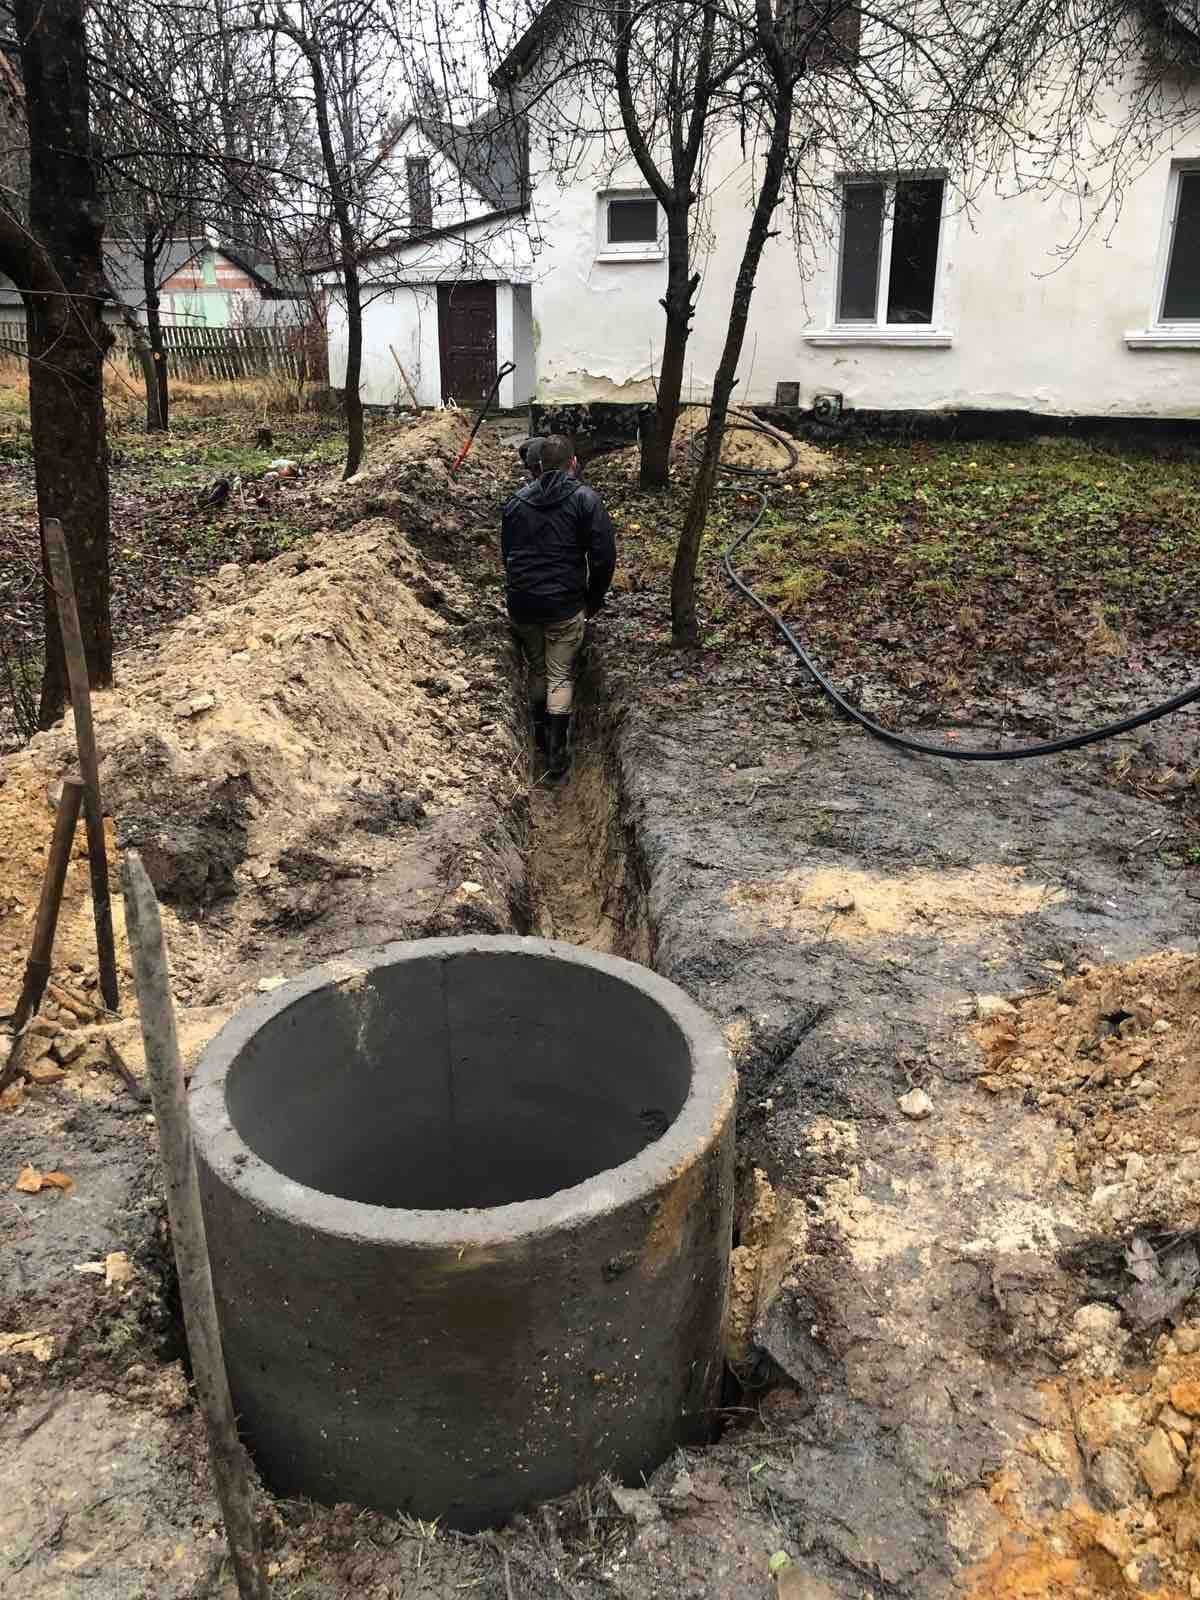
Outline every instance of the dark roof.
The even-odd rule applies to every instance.
[[[217,246],[218,251],[256,279],[265,299],[300,298],[304,293],[301,279],[284,273],[276,259],[263,252],[248,246],[222,244]]]
[[[496,69],[491,78],[492,84],[498,86],[520,79],[561,17],[564,7],[564,0],[548,0]]]
[[[106,276],[116,298],[129,308],[140,308],[145,302],[141,246],[135,241],[118,237],[106,237],[102,246]],[[185,238],[169,241],[158,259],[157,282],[159,286],[198,257],[207,246],[204,238]]]
[[[360,263],[396,254],[406,249],[456,235],[470,228],[522,215],[527,209],[526,201],[517,204],[467,216],[454,223],[419,233],[401,236],[361,251],[356,259]],[[340,261],[332,260],[305,269],[305,276],[315,277],[340,270]]]
[[[498,210],[520,205],[525,198],[528,171],[527,128],[524,120],[496,107],[467,125],[458,125],[421,115],[414,119],[421,131],[478,191],[491,206]]]

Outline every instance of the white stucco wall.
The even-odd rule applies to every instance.
[[[513,387],[515,405],[523,405],[534,397],[536,386],[536,359],[531,286],[527,284],[513,286],[514,346],[516,369]]]
[[[1129,347],[1124,336],[1150,326],[1160,277],[1164,219],[1172,161],[1200,158],[1200,132],[1160,154],[1127,190],[1119,218],[1094,231],[1067,262],[1059,254],[1078,222],[1071,200],[990,194],[970,217],[949,213],[944,220],[935,333],[946,335],[945,348],[813,343],[809,335],[829,333],[834,323],[837,245],[833,236],[807,275],[801,272],[782,212],[783,236],[769,243],[760,267],[735,397],[742,402],[772,403],[778,381],[798,382],[803,406],[819,392],[840,391],[850,406],[882,409],[1011,408],[1058,414],[1200,417],[1200,348],[1159,351]],[[651,401],[663,334],[664,262],[619,264],[597,260],[597,194],[614,182],[638,185],[636,168],[617,175],[587,171],[561,193],[539,181],[535,201],[548,246],[538,260],[533,289],[539,400]],[[685,392],[704,399],[718,363],[748,218],[749,189],[741,153],[732,141],[713,158],[707,189],[713,197],[708,246],[698,246],[695,262],[703,280],[689,350]]]
[[[470,227],[448,237],[415,245],[366,262],[363,274],[363,402],[372,405],[410,404],[389,345],[394,346],[425,407],[441,404],[440,352],[437,320],[438,284],[461,280],[494,282],[497,296],[497,362],[516,361],[519,370],[502,381],[497,403],[510,408],[533,397],[533,358],[529,284],[534,262],[520,215]],[[344,386],[346,365],[346,322],[344,305],[331,284],[328,330],[331,385]]]

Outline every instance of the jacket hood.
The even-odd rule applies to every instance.
[[[533,508],[547,509],[558,506],[571,497],[579,486],[579,481],[565,470],[556,470],[544,474],[521,492],[522,498]]]

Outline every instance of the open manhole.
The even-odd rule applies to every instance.
[[[612,957],[530,938],[423,940],[341,958],[257,1001],[228,1025],[202,1058],[190,1099],[213,1272],[235,1405],[263,1476],[277,1491],[441,1518],[460,1529],[484,1526],[606,1471],[634,1483],[678,1445],[708,1438],[718,1398],[731,1225],[734,1076],[719,1030],[680,990],[642,967]]]

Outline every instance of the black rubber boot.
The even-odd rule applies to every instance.
[[[552,779],[562,778],[568,766],[568,737],[570,721],[570,714],[549,714],[547,720],[548,730],[547,775]]]
[[[544,701],[530,703],[530,712],[535,744],[538,751],[545,754],[548,747],[548,730],[547,726],[548,714],[546,705]]]

